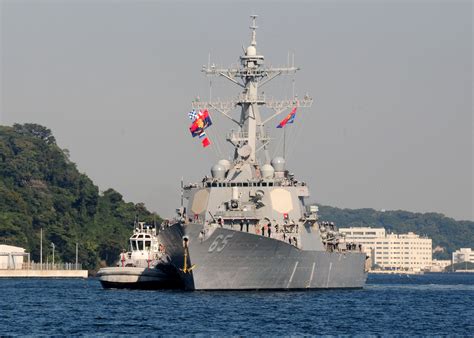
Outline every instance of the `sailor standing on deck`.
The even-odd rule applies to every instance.
[[[249,223],[250,223],[248,219],[246,219],[246,231],[249,232]]]
[[[240,224],[240,231],[243,231],[244,221],[245,220],[241,219]]]

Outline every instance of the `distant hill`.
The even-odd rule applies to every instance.
[[[0,243],[22,246],[30,253],[32,259],[39,263],[40,243],[40,228],[44,231],[43,244],[43,262],[52,252],[51,242],[55,244],[55,261],[75,262],[75,242],[79,243],[79,260],[89,269],[97,269],[101,262],[113,263],[126,245],[132,230],[135,217],[145,221],[153,221],[154,215],[148,211],[142,203],[137,204],[124,202],[121,194],[111,188],[100,194],[98,188],[85,174],[80,173],[68,157],[68,151],[60,149],[49,129],[36,124],[16,124],[12,127],[0,126]]]
[[[343,209],[327,206],[319,205],[319,211],[320,219],[334,222],[339,227],[383,227],[389,231],[396,233],[402,233],[413,232],[420,235],[426,235],[433,239],[433,249],[439,247],[433,258],[439,259],[450,259],[452,252],[462,247],[474,247],[474,222],[470,221],[457,221],[442,214],[438,213],[416,213],[399,210],[393,211],[379,211],[372,209]]]

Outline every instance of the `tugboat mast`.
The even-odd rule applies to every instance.
[[[281,114],[287,109],[295,106],[302,107],[310,107],[314,99],[306,95],[301,101],[295,96],[289,100],[267,100],[263,94],[259,95],[258,90],[273,79],[280,75],[294,74],[299,69],[293,65],[279,68],[265,67],[264,62],[264,56],[257,53],[256,24],[257,15],[251,15],[252,23],[250,27],[251,31],[251,39],[250,44],[244,51],[244,55],[240,57],[240,68],[217,68],[213,65],[203,66],[202,71],[208,76],[221,76],[244,89],[235,100],[203,102],[197,99],[191,103],[194,109],[211,109],[217,111],[238,125],[238,131],[231,131],[225,139],[234,146],[234,162],[241,161],[254,165],[261,164],[256,155],[263,149],[265,157],[265,164],[271,163],[268,148],[270,138],[265,131],[265,124]],[[265,106],[274,110],[273,114],[265,119],[261,118],[259,106]],[[240,119],[236,120],[228,113],[237,106],[241,107]]]

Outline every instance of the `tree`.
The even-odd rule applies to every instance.
[[[27,123],[25,124],[14,124],[13,127],[17,133],[24,135],[30,135],[39,139],[49,144],[56,144],[56,141],[50,129],[40,125],[32,123]]]

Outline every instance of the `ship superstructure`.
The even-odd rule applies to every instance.
[[[234,148],[231,160],[221,159],[211,169],[211,177],[206,177],[200,182],[183,186],[183,197],[189,203],[180,209],[181,221],[166,229],[160,233],[160,241],[165,244],[175,266],[183,266],[181,275],[186,289],[284,289],[307,288],[362,287],[366,281],[365,254],[339,244],[340,235],[334,227],[317,221],[317,205],[306,205],[305,200],[309,195],[308,186],[288,171],[283,157],[269,158],[269,138],[265,126],[292,108],[285,121],[293,120],[296,109],[311,106],[313,99],[306,94],[302,99],[295,97],[289,100],[267,100],[259,91],[267,83],[282,74],[293,74],[299,69],[293,66],[277,68],[265,67],[264,56],[257,53],[256,30],[256,16],[252,16],[251,41],[240,58],[240,67],[224,69],[209,65],[202,68],[207,76],[221,76],[243,89],[235,100],[209,102],[195,100],[191,103],[194,109],[218,112],[233,122],[237,128],[228,133],[226,138]],[[274,111],[264,118],[260,112],[262,105]],[[237,119],[230,113],[235,108],[240,109],[240,115]]]

